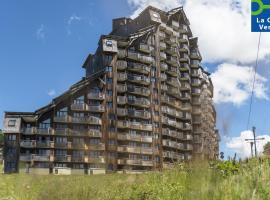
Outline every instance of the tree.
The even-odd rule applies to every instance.
[[[270,155],[270,142],[268,142],[264,145],[263,150],[264,148],[263,153],[265,155]]]

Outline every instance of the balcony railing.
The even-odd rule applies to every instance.
[[[190,78],[189,73],[181,73],[181,75],[180,79],[183,80],[190,80]]]
[[[145,76],[130,75],[128,75],[128,80],[131,82],[133,82],[145,85],[149,85],[150,83],[150,78],[148,78]]]
[[[141,142],[152,143],[153,140],[152,137],[148,136],[135,135],[131,134],[118,134],[117,137],[118,140],[129,141],[134,141]]]
[[[104,94],[100,92],[89,92],[87,96],[88,96],[88,99],[99,100],[104,100],[105,98],[105,94]]]
[[[70,121],[70,117],[68,116],[54,116],[54,122],[67,123],[71,122]]]
[[[71,155],[56,155],[55,157],[55,161],[58,162],[71,162]]]
[[[118,73],[117,76],[117,80],[120,81],[126,81],[127,79],[127,74],[125,73]]]
[[[91,112],[105,112],[105,107],[102,105],[98,105],[96,106],[87,106],[87,110]]]
[[[86,104],[82,103],[75,103],[71,105],[71,110],[76,111],[85,111],[87,106]]]
[[[97,144],[91,144],[88,146],[88,150],[93,150],[104,151],[105,149],[105,144],[101,143]]]
[[[65,128],[58,128],[54,129],[54,135],[61,135],[66,136],[70,134],[69,129]]]
[[[133,166],[131,165],[138,166],[153,166],[153,161],[149,160],[132,159],[128,159],[124,158],[126,159],[118,159],[117,162],[119,165],[129,165]]]
[[[187,34],[180,34],[179,41],[182,42],[188,42],[189,41],[188,36]]]
[[[24,162],[28,162],[32,161],[33,155],[31,154],[20,154],[20,161]]]
[[[117,123],[117,127],[120,128],[129,128],[129,122],[127,121],[122,121],[118,120]]]
[[[192,86],[197,87],[201,85],[201,80],[199,79],[192,79],[191,82]]]
[[[166,81],[167,77],[168,76],[164,73],[161,73],[160,76],[161,81]]]
[[[190,67],[189,66],[187,63],[181,63],[180,68],[181,73],[182,71],[185,72],[187,71],[188,73],[190,71]]]
[[[127,103],[127,97],[125,96],[117,96],[117,104],[122,105]]]
[[[128,113],[127,109],[123,108],[117,108],[117,115],[120,116],[127,116],[128,114]]]
[[[162,130],[162,134],[168,136],[173,137],[179,139],[183,139],[183,133],[181,132],[170,130],[172,129],[163,128]]]
[[[189,60],[189,56],[188,53],[182,52],[180,54],[180,60],[179,58],[180,62],[189,62],[190,58]]]
[[[122,60],[118,60],[116,63],[117,69],[119,70],[123,70],[127,68],[127,62]]]
[[[123,93],[127,91],[127,86],[125,85],[117,84],[117,92],[119,93]]]
[[[148,99],[144,98],[136,98],[132,99],[128,99],[128,104],[134,105],[142,107],[149,107],[150,105],[150,101]]]
[[[161,96],[161,100],[162,102],[175,107],[177,108],[181,108],[181,103],[177,100],[173,98],[166,96]]]
[[[181,24],[179,30],[180,28],[180,33],[187,33],[188,31],[188,26],[183,24]]]
[[[146,111],[131,110],[129,110],[128,113],[129,116],[134,117],[146,119],[150,119],[151,117],[151,116],[150,112]]]
[[[181,99],[184,100],[189,100],[191,97],[192,96],[188,93],[186,92],[181,94]]]
[[[166,38],[166,34],[165,33],[160,31],[159,34],[159,36],[160,40],[164,40]]]
[[[180,26],[179,22],[172,20],[172,28],[176,30],[178,30]]]
[[[185,149],[184,148],[184,144],[182,143],[177,142],[169,140],[164,140],[166,139],[162,140],[163,147],[164,146],[169,147],[181,150]]]
[[[105,163],[105,159],[104,156],[92,157],[88,156],[90,157],[86,157],[86,161],[89,163]]]
[[[160,42],[160,50],[165,50],[167,47],[166,43],[162,42]]]
[[[165,53],[164,52],[160,52],[160,60],[163,61],[167,59],[167,57]]]
[[[168,47],[166,50],[167,53],[171,55],[177,55],[177,48],[173,47]]]
[[[30,128],[26,128],[22,129],[22,133],[25,135],[32,135],[36,134],[36,128],[34,127]]]
[[[167,124],[166,125],[174,127],[180,129],[184,126],[183,125],[181,122],[178,122],[174,120],[172,120],[166,117],[162,116],[161,120],[163,124]]]
[[[49,155],[33,155],[33,159],[34,161],[47,162],[51,161],[51,156]]]
[[[164,151],[163,153],[163,157],[173,159],[180,160],[184,160],[184,155],[182,154],[177,153],[170,151]]]
[[[140,43],[139,46],[139,50],[145,53],[150,53],[153,49],[153,47],[147,44]]]
[[[149,74],[150,70],[151,70],[149,66],[143,64],[135,63],[129,63],[128,65],[128,69],[129,71],[133,71],[145,74]]]
[[[118,146],[117,151],[120,152],[134,153],[139,154],[145,154],[152,155],[154,151],[153,148],[141,147],[125,146]]]
[[[166,63],[162,62],[160,64],[161,71],[165,71],[168,70],[168,65]]]
[[[182,82],[181,85],[180,90],[183,91],[187,90],[191,90],[191,87],[189,83],[187,82]]]
[[[83,155],[72,155],[71,160],[73,162],[78,162],[82,163],[85,162],[85,156]]]
[[[57,148],[70,149],[72,147],[72,143],[70,142],[60,142],[56,141],[54,145],[55,145],[55,148]]]
[[[200,61],[198,60],[191,60],[190,66],[193,68],[198,68],[200,64]]]
[[[130,122],[129,125],[130,123],[130,128],[133,129],[139,130],[152,131],[153,127],[152,128],[152,124],[144,124],[137,122]]]
[[[53,129],[51,128],[37,128],[36,130],[36,134],[41,135],[52,135],[53,133]]]
[[[150,56],[142,55],[136,52],[128,51],[127,53],[127,57],[130,59],[142,62],[143,63],[149,64],[153,62],[154,61],[152,57]]]
[[[23,140],[20,142],[20,146],[24,148],[35,148],[36,146],[36,140]]]
[[[150,95],[150,91],[149,89],[145,87],[141,87],[133,86],[129,85],[128,88],[128,92],[131,93],[145,96],[149,96]]]
[[[180,45],[179,50],[181,52],[189,52],[189,46],[186,44],[184,43]]]
[[[73,123],[77,123],[88,124],[93,124],[100,125],[102,124],[102,120],[100,118],[92,116],[88,116],[90,117],[73,117],[72,120]]]
[[[200,95],[201,93],[201,89],[196,88],[192,88],[192,95]]]
[[[177,67],[179,65],[177,57],[171,56],[166,58],[168,59],[166,60],[167,62],[168,63],[172,65],[173,66]]]
[[[180,81],[176,78],[170,77],[167,79],[167,83],[175,87],[180,85]]]
[[[166,106],[162,106],[161,109],[161,111],[167,114],[177,118],[182,118],[183,117],[183,113],[181,112]]]
[[[191,51],[190,56],[191,59],[196,59],[201,60],[201,56],[199,52],[197,51]]]
[[[167,39],[165,40],[167,44],[174,46],[177,44],[177,40],[176,37],[167,37],[169,38],[165,38]]]
[[[178,71],[177,67],[170,66],[167,71],[167,73],[168,73],[173,76],[177,76],[178,75]]]
[[[50,141],[37,141],[36,144],[37,148],[54,148],[54,142]]]

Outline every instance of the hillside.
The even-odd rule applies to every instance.
[[[206,200],[234,200],[246,200],[250,199],[257,200],[266,200],[270,199],[270,160],[264,159],[263,161],[255,160],[240,163],[226,162],[213,163],[209,165],[205,164],[180,165],[175,167],[175,169],[166,171],[161,173],[153,173],[138,175],[112,174],[110,175],[84,176],[37,176],[20,174],[14,175],[0,175],[0,199],[18,199],[27,200],[36,199],[45,200],[49,199],[60,200],[88,199],[107,200],[162,200],[166,199],[171,200],[191,199]]]

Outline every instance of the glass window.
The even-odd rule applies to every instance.
[[[8,127],[15,127],[16,123],[16,120],[9,120],[8,123]]]

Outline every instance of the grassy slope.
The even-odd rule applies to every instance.
[[[79,199],[106,199],[147,200],[147,199],[156,200],[174,200],[188,199],[201,200],[242,200],[254,199],[270,200],[270,169],[268,160],[261,164],[258,161],[254,160],[246,164],[242,164],[238,173],[234,175],[223,176],[223,170],[214,170],[204,165],[198,164],[194,167],[177,167],[173,170],[168,171],[161,173],[153,173],[141,175],[122,175],[118,174],[90,176],[37,176],[18,174],[20,175],[0,175],[0,199],[6,197],[10,196],[16,199],[23,199],[27,200],[36,199],[48,200],[49,199],[60,200],[68,199],[72,200]]]

